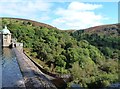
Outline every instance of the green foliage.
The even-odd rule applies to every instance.
[[[104,87],[110,85],[110,84],[118,81],[118,77],[116,76],[118,72],[118,68],[117,63],[118,63],[117,59],[120,59],[120,50],[119,52],[120,46],[117,45],[120,43],[120,39],[114,36],[107,36],[99,34],[93,34],[95,33],[89,34],[84,32],[84,30],[78,31],[73,32],[75,33],[70,34],[66,32],[58,30],[54,28],[48,28],[44,26],[34,26],[31,22],[27,21],[21,21],[13,19],[9,20],[10,19],[3,19],[3,25],[6,24],[12,33],[12,37],[17,38],[18,41],[24,43],[24,48],[26,48],[31,49],[29,53],[30,55],[31,56],[40,60],[46,64],[49,65],[45,67],[46,70],[51,71],[55,70],[55,72],[63,74],[65,73],[69,73],[69,72],[73,75],[73,79],[74,79],[72,82],[80,84],[83,87],[87,87],[92,88],[93,86],[98,87]],[[49,68],[54,68],[50,70]],[[114,59],[116,60],[111,60]],[[50,65],[52,64],[53,66]]]
[[[120,40],[119,33],[116,33],[116,35],[111,35],[107,36],[109,35],[104,35],[104,31],[103,34],[91,33],[93,34],[87,33],[79,33],[79,31],[77,31],[71,34],[71,35],[79,41],[82,40],[86,40],[91,44],[98,48],[104,55],[108,60],[110,58],[115,59],[119,59],[120,55],[116,55],[120,53],[120,51],[118,51],[120,48],[119,44],[120,46]],[[118,30],[116,27],[115,30]],[[116,51],[117,49],[117,53]]]

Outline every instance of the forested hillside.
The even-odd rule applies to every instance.
[[[107,26],[109,27],[104,26],[104,32],[103,29],[99,28],[99,30],[92,30],[94,31],[87,29],[86,30],[72,31],[68,32],[59,30],[56,28],[48,25],[42,24],[43,25],[33,24],[36,22],[31,22],[30,20],[12,19],[7,18],[3,18],[2,20],[3,24],[1,25],[7,25],[11,32],[12,32],[12,36],[13,38],[17,38],[19,42],[23,42],[24,44],[24,49],[28,49],[26,50],[25,50],[30,56],[41,61],[37,61],[41,64],[43,64],[44,68],[50,72],[55,73],[66,74],[70,73],[73,77],[73,81],[68,84],[68,86],[72,84],[73,83],[79,84],[83,87],[87,87],[92,89],[97,87],[97,89],[101,87],[106,87],[113,83],[114,83],[119,81],[118,76],[118,59],[120,59],[120,45],[119,47],[120,40],[119,35],[120,30],[117,25],[113,25]]]
[[[117,54],[120,54],[120,30],[118,26],[120,26],[120,24],[116,25],[118,24],[113,24],[115,25],[106,25],[94,27],[82,30],[79,30],[71,33],[72,36],[78,40],[76,41],[85,40],[86,40],[91,44],[98,48],[104,55],[107,59],[120,59],[120,55]]]

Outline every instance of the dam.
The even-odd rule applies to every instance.
[[[2,37],[0,34],[0,79],[1,83],[0,81],[0,87],[3,88],[7,88],[11,87],[9,88],[16,87],[25,87],[24,80],[23,82],[23,77],[19,67],[18,63],[16,59],[15,53],[14,53],[13,49],[7,48],[3,48],[2,45]]]
[[[35,89],[33,88],[38,89],[57,89],[55,85],[53,84],[52,83],[46,76],[46,74],[42,73],[42,72],[39,68],[38,69],[35,65],[23,52],[24,51],[19,49],[22,47],[18,48],[20,47],[9,48],[7,44],[9,43],[5,42],[4,45],[5,46],[7,47],[3,47],[3,39],[2,35],[0,33],[0,88],[4,88],[3,89],[7,88],[24,89]],[[8,41],[6,40],[7,36],[8,35],[5,35],[5,41]]]

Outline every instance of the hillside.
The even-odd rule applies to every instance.
[[[108,49],[110,53],[110,50],[115,49],[120,50],[120,46],[119,48],[120,42],[120,27],[119,29],[120,24],[113,24],[109,25],[105,25],[93,27],[82,30],[75,31],[70,34],[79,41],[84,39],[85,40],[86,40],[93,45],[100,49],[103,53],[107,55],[107,51]],[[111,55],[112,54],[115,52],[111,51]],[[111,56],[112,58],[112,55]]]
[[[108,35],[119,35],[120,33],[120,29],[117,27],[120,26],[120,24],[112,24],[110,25],[105,25],[97,26],[85,29],[83,30],[87,33],[94,33]]]
[[[7,25],[10,30],[12,34],[12,37],[17,38],[18,41],[24,43],[24,50],[27,54],[28,55],[39,64],[43,66],[44,69],[52,73],[65,74],[70,74],[73,76],[73,80],[67,85],[69,86],[74,83],[78,84],[82,87],[85,87],[89,89],[97,89],[101,88],[106,87],[113,83],[119,82],[118,73],[118,61],[120,58],[120,48],[118,44],[120,44],[120,38],[118,38],[118,34],[119,36],[117,25],[112,25],[115,29],[116,30],[113,29],[115,33],[114,35],[109,34],[108,36],[107,33],[112,31],[111,29],[109,30],[107,26],[102,27],[95,27],[87,30],[71,31],[62,31],[57,29],[52,26],[48,27],[50,26],[45,24],[38,25],[39,23],[35,24],[34,21],[19,19],[3,18],[2,20],[3,24],[1,25]],[[103,32],[105,28],[107,28],[107,31]]]
[[[28,24],[33,26],[37,26],[49,28],[53,28],[57,29],[57,28],[47,24],[38,22],[36,21],[26,19],[18,18],[9,18],[5,17],[7,18],[2,18],[2,21],[6,21],[7,19],[7,22],[3,22],[3,24],[7,24],[6,25],[12,21],[13,22],[24,22],[24,24]]]

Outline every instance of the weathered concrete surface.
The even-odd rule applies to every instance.
[[[19,51],[15,48],[13,48],[15,52],[19,65],[25,81],[26,88],[33,89],[33,88],[37,89],[35,88],[42,89],[58,89],[54,86],[56,85],[53,85],[49,79],[44,76],[44,75],[34,64],[24,53]]]

